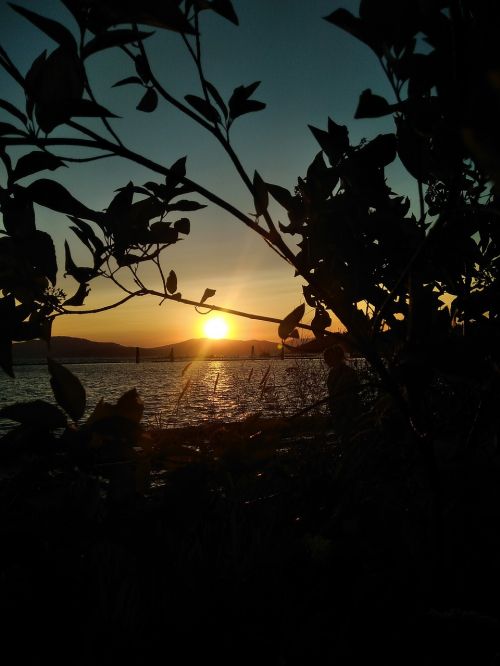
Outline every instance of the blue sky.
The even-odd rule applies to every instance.
[[[376,59],[369,49],[321,18],[340,6],[357,11],[358,1],[305,0],[233,0],[240,22],[239,28],[209,11],[204,13],[201,28],[206,76],[227,100],[236,86],[260,80],[261,84],[253,97],[268,104],[265,110],[237,119],[232,132],[233,145],[250,175],[256,168],[265,180],[292,189],[298,176],[303,175],[319,148],[306,125],[326,126],[328,116],[348,127],[353,141],[392,129],[390,120],[366,121],[353,119],[359,95],[366,87],[391,99],[390,90]],[[293,271],[268,249],[261,239],[223,211],[211,206],[191,215],[192,235],[165,253],[165,270],[175,269],[179,279],[179,289],[186,298],[198,299],[206,286],[218,290],[213,302],[226,307],[281,317],[302,302],[301,282],[293,277]],[[112,83],[134,73],[130,61],[116,49],[89,58],[89,73],[99,102],[122,117],[112,122],[126,145],[167,166],[187,154],[188,175],[247,213],[253,211],[253,203],[215,139],[164,102],[151,115],[135,110],[143,91],[137,85],[111,89]],[[178,304],[167,303],[160,307],[153,298],[144,298],[110,314],[60,318],[53,332],[147,346],[164,344],[200,335],[201,317],[191,309]],[[52,174],[89,206],[100,210],[108,204],[115,189],[131,180],[137,184],[161,178],[136,165],[115,159],[71,167]],[[146,43],[157,75],[168,90],[181,100],[185,94],[200,94],[195,71],[179,35],[158,30]],[[26,72],[43,48],[53,49],[55,45],[0,0],[0,40],[22,72]],[[39,227],[54,234],[59,254],[65,238],[71,239],[77,258],[81,254],[63,216],[39,209]],[[275,325],[231,319],[232,337],[247,339],[256,337],[276,339]],[[19,3],[65,23],[71,30],[75,27],[63,6],[54,0]],[[115,300],[121,295],[104,283],[93,291],[87,304],[94,306]],[[413,192],[404,172],[396,166],[388,173],[392,187],[399,192]],[[20,102],[19,90],[1,73],[0,80],[4,98]],[[276,208],[277,217],[284,220],[284,212]]]

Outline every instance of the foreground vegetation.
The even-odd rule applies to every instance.
[[[1,528],[5,650],[13,646],[20,661],[81,664],[134,663],[166,658],[192,663],[213,659],[221,663],[362,663],[382,655],[386,664],[494,664],[500,653],[500,576],[497,564],[500,553],[500,464],[495,440],[474,413],[467,413],[458,386],[436,387],[429,399],[463,406],[442,423],[436,451],[438,482],[430,477],[421,449],[408,441],[397,409],[380,393],[373,395],[351,441],[340,443],[325,416],[272,419],[253,417],[239,423],[214,423],[178,429],[144,429],[141,425],[142,403],[134,390],[126,394],[114,405],[101,402],[85,424],[63,428],[40,403],[33,402],[31,417],[2,439]],[[31,640],[23,640],[28,626]]]

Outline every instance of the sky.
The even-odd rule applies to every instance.
[[[303,176],[319,148],[307,125],[325,128],[328,116],[348,126],[352,142],[392,130],[391,120],[353,120],[359,94],[367,87],[391,100],[391,91],[371,50],[321,18],[341,6],[357,13],[358,0],[232,0],[241,25],[236,26],[211,12],[202,13],[201,34],[205,74],[227,101],[236,86],[262,81],[253,98],[266,102],[266,109],[237,119],[232,129],[232,144],[250,176],[256,168],[265,181],[279,184],[293,191],[298,176]],[[191,215],[191,235],[163,252],[164,271],[174,270],[178,277],[178,289],[186,299],[199,300],[206,287],[217,290],[212,303],[225,307],[280,318],[302,303],[302,281],[294,276],[293,269],[272,252],[259,236],[213,204]],[[163,101],[152,114],[135,110],[143,91],[138,86],[110,87],[117,81],[135,73],[129,60],[116,49],[89,57],[89,75],[98,101],[119,116],[111,124],[127,146],[168,167],[187,154],[187,175],[246,213],[253,213],[253,202],[226,155],[208,133]],[[189,306],[144,296],[105,313],[57,318],[52,333],[139,346],[156,346],[201,336],[206,318]],[[135,164],[114,158],[70,167],[42,175],[57,179],[87,206],[102,211],[114,196],[114,190],[132,180],[138,186],[149,180],[160,182],[162,178]],[[145,42],[157,77],[172,95],[182,100],[185,94],[201,94],[196,72],[179,35],[159,29]],[[43,49],[54,50],[55,44],[0,0],[0,41],[23,74]],[[37,227],[53,234],[59,259],[59,281],[69,295],[75,291],[73,280],[61,278],[64,271],[63,247],[65,238],[70,242],[75,260],[85,262],[85,250],[70,230],[66,217],[40,207],[37,211]],[[240,339],[277,339],[277,325],[228,316],[229,337]],[[61,3],[54,0],[18,3],[61,21],[75,33],[74,22]],[[106,281],[95,282],[85,307],[97,308],[120,299],[124,295]],[[411,194],[411,186],[402,170],[395,167],[388,172],[389,182],[395,191]],[[2,97],[22,105],[21,91],[1,72]],[[276,205],[271,208],[276,220],[286,221],[286,213]],[[158,289],[157,276],[150,273],[147,282]],[[0,109],[0,120],[9,120]],[[314,314],[308,310],[305,321]],[[288,236],[292,248],[295,238]]]

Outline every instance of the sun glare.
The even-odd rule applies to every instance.
[[[215,317],[217,318],[212,318],[205,322],[204,327],[204,332],[207,337],[213,339],[220,339],[226,337],[228,330],[228,325],[226,321],[220,317]]]

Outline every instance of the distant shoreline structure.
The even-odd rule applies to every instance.
[[[245,356],[209,356],[181,357],[175,358],[173,362],[167,357],[147,357],[141,360],[139,365],[150,363],[185,363],[189,361],[239,361],[260,362],[281,361],[281,354],[279,353],[272,356],[263,356],[259,357]],[[135,357],[68,357],[61,357],[51,356],[60,362],[66,365],[85,364],[136,364]],[[46,358],[27,358],[19,357],[14,360],[14,366],[44,365],[46,362]],[[293,354],[285,355],[285,361],[300,359],[313,359],[322,358],[322,354],[318,353],[300,354]]]
[[[254,361],[281,358],[282,352],[280,343],[264,340],[241,340],[197,338],[158,347],[129,347],[114,343],[92,341],[87,339],[64,336],[54,336],[51,340],[50,349],[44,341],[39,340],[16,343],[13,347],[13,359],[15,365],[36,365],[45,363],[48,356],[66,363],[100,363],[133,362],[141,364],[147,362],[180,362],[188,360],[243,360]],[[287,350],[285,357],[311,357],[319,354],[302,352],[295,353]]]

